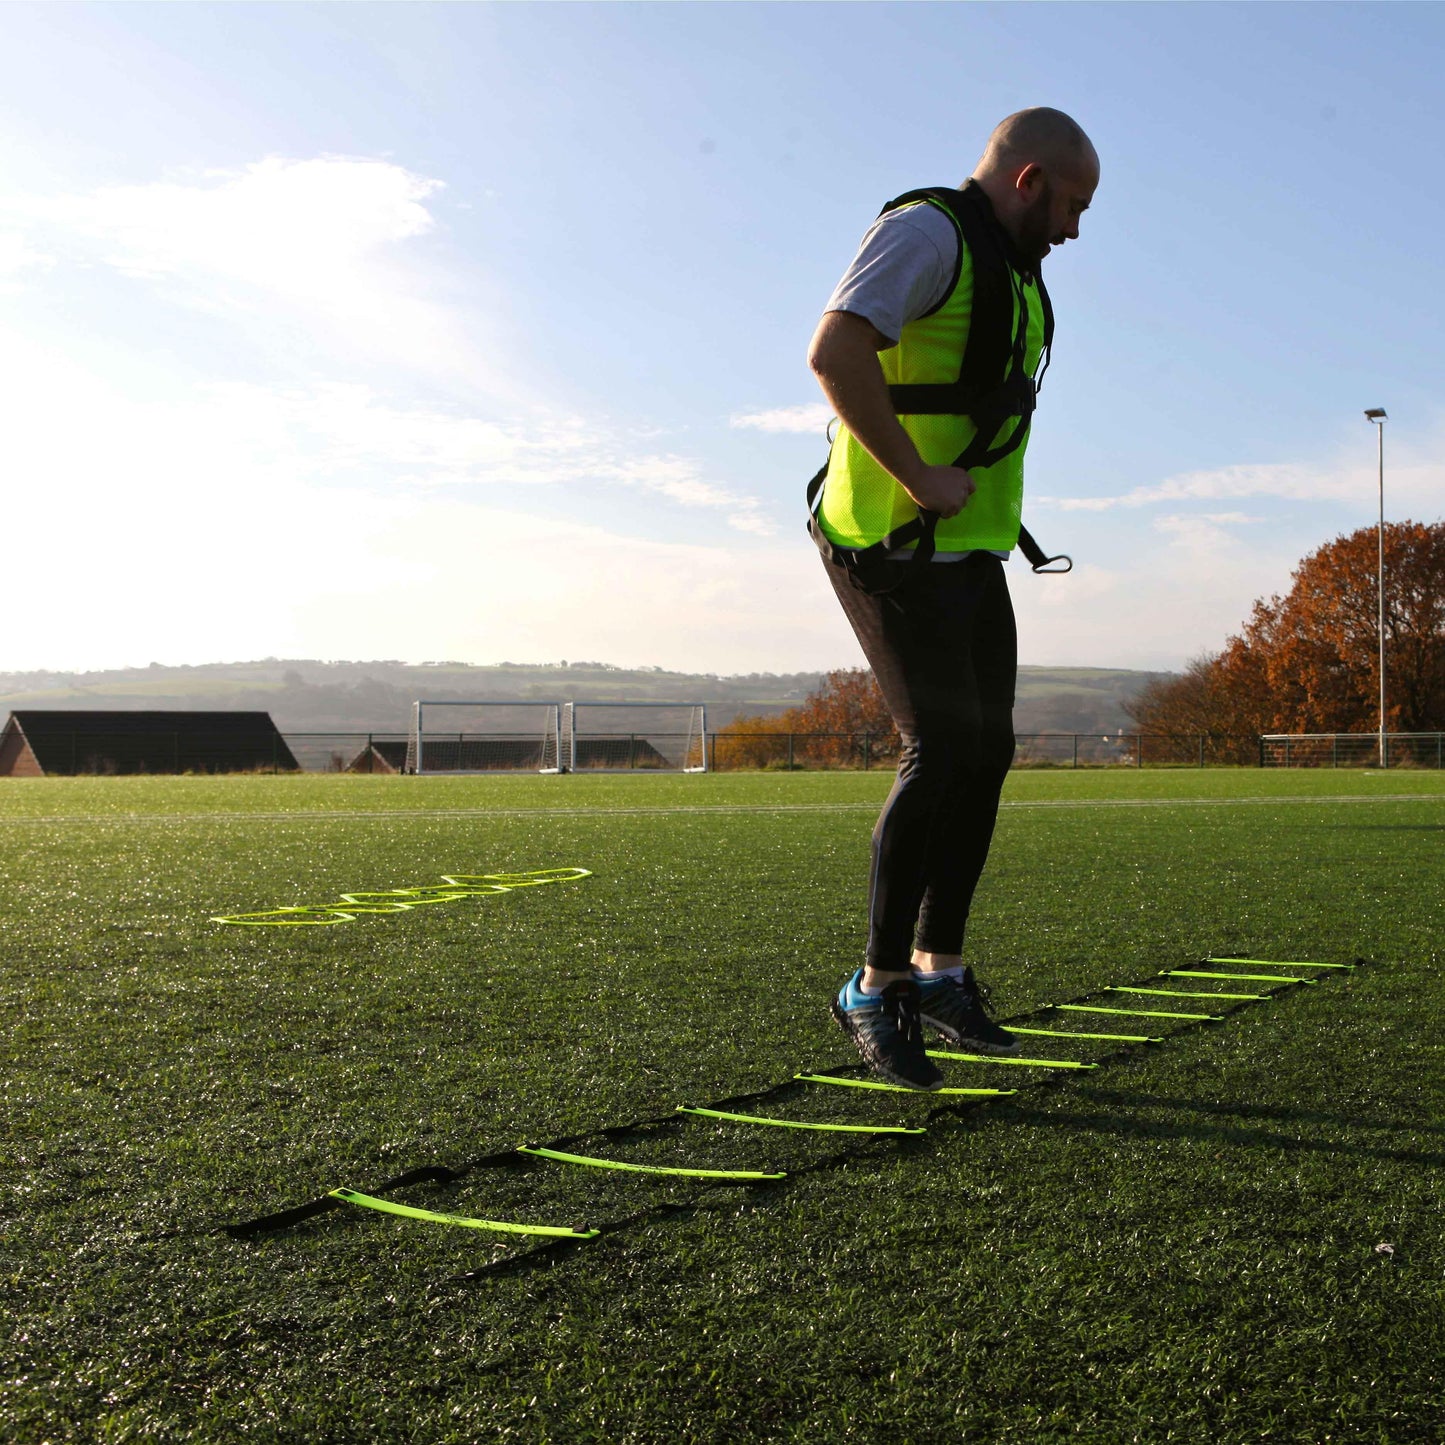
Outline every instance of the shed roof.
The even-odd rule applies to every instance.
[[[222,772],[272,769],[294,771],[299,765],[267,711],[40,710],[25,709],[12,712],[5,731],[18,730],[45,774]]]

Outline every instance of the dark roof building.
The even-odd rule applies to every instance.
[[[535,738],[469,736],[429,737],[425,743],[427,772],[536,771],[549,761],[544,744]],[[576,769],[611,771],[668,768],[668,760],[645,738],[621,735],[577,739],[576,748]],[[346,772],[390,774],[410,771],[410,745],[406,739],[374,738],[344,766]]]
[[[365,747],[346,764],[345,771],[351,773],[397,774],[406,771],[409,743],[405,738],[399,739],[370,738]]]
[[[11,713],[0,738],[0,776],[46,776],[83,774],[196,773],[296,771],[297,761],[267,712],[21,710]]]

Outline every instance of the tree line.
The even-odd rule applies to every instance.
[[[1237,761],[1252,761],[1253,737],[1271,733],[1368,733],[1379,725],[1378,530],[1368,526],[1327,543],[1300,561],[1287,594],[1255,601],[1249,620],[1218,652],[1195,659],[1181,675],[1149,682],[1125,708],[1144,733],[1208,735],[1216,740],[1215,754],[1241,753]],[[1391,732],[1432,732],[1445,728],[1445,522],[1426,524],[1406,521],[1384,527],[1386,727]]]
[[[739,716],[714,738],[714,753],[717,766],[744,768],[807,766],[854,767],[866,762],[895,761],[902,743],[871,670],[866,668],[833,669],[801,704],[774,716]]]
[[[1298,563],[1288,593],[1255,601],[1248,621],[1219,651],[1193,660],[1183,673],[1153,678],[1123,707],[1145,735],[1180,738],[1180,761],[1193,761],[1201,744],[1209,761],[1254,763],[1261,733],[1370,733],[1379,723],[1378,529],[1366,527],[1321,546]],[[1445,731],[1445,523],[1406,522],[1387,524],[1384,530],[1387,727],[1392,733]],[[858,765],[865,749],[874,762],[896,758],[900,741],[875,680],[867,668],[831,671],[803,703],[776,716],[738,717],[718,739],[722,765],[738,767]],[[798,734],[791,745],[780,734]]]

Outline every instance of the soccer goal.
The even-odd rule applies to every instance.
[[[562,727],[564,755],[568,768],[577,772],[638,771],[707,772],[709,764],[705,706],[699,703],[573,702],[564,707]]]
[[[557,702],[416,700],[413,721],[408,741],[405,771],[416,774],[453,774],[507,772],[557,773],[567,766],[561,739],[563,706]]]

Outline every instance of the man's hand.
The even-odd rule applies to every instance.
[[[810,348],[809,363],[833,409],[856,438],[876,460],[907,492],[920,507],[948,519],[963,509],[976,487],[967,471],[951,466],[924,464],[912,440],[895,415],[876,353],[895,344],[864,318],[844,312],[829,312],[821,320]]]
[[[952,466],[921,466],[915,475],[902,482],[906,490],[922,510],[937,512],[941,518],[951,518],[961,511],[975,491],[976,486],[968,471]]]

